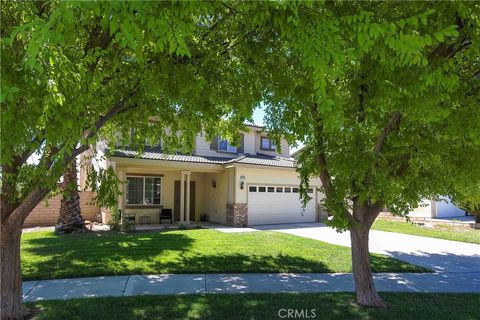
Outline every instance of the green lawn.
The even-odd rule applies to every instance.
[[[167,296],[146,296],[111,298],[101,298],[79,299],[63,301],[45,301],[26,304],[37,309],[39,320],[44,319],[112,319],[117,320],[140,319],[279,319],[279,309],[287,309],[308,310],[310,316],[302,319],[382,319],[449,320],[458,319],[467,320],[480,319],[480,294],[436,294],[414,293],[380,293],[390,306],[386,309],[361,308],[354,304],[353,294],[347,293],[322,293],[320,294],[258,294]],[[280,311],[280,316],[284,316],[289,311]]]
[[[246,272],[351,272],[350,249],[317,241],[275,232],[223,233],[215,230],[197,229],[191,230],[123,234],[110,232],[56,236],[53,232],[39,232],[25,233],[22,237],[21,253],[23,276],[25,280],[106,275],[174,273],[223,273]],[[374,272],[424,272],[428,270],[389,257],[372,254],[372,264]]]
[[[454,229],[454,227],[450,225],[435,226],[435,228],[430,228],[416,224],[406,222],[387,220],[389,219],[377,219],[372,228],[378,230],[402,233],[450,240],[473,243],[480,244],[480,230],[474,229],[459,229],[461,228]]]

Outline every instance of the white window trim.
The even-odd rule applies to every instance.
[[[237,153],[237,146],[230,145],[229,141],[227,139],[223,139],[219,138],[217,147],[217,151],[220,152]],[[221,141],[225,141],[227,146],[227,150],[224,150],[220,149],[220,143]],[[228,149],[230,148],[228,147],[236,149],[233,151]]]
[[[143,180],[143,203],[141,204],[127,204],[127,196],[125,191],[125,202],[126,206],[133,207],[150,207],[163,206],[163,176],[147,175],[126,175],[126,179],[129,178],[142,178]],[[145,178],[159,178],[160,180],[160,203],[158,204],[147,204],[145,201]]]
[[[267,137],[263,136],[261,136],[260,139],[260,149],[264,151],[270,151],[277,152],[275,144],[273,140]],[[269,147],[268,148],[264,148],[262,144],[262,142],[267,139]]]

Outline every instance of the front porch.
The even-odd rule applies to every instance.
[[[229,170],[218,164],[189,163],[119,158],[111,163],[115,170],[119,179],[125,182],[119,185],[121,195],[118,200],[118,208],[124,215],[132,216],[135,221],[137,230],[150,230],[163,229],[180,225],[192,225],[197,226],[204,225],[200,222],[207,221],[222,224],[226,224],[226,214],[229,189],[229,183],[233,183],[233,179],[228,180]]]

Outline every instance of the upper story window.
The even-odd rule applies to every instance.
[[[219,139],[218,144],[218,151],[222,151],[226,152],[237,153],[237,147],[232,145],[230,145],[228,141],[224,139]]]
[[[261,142],[260,149],[263,150],[272,151],[276,151],[276,147],[274,143],[271,139],[265,137],[261,137]]]
[[[142,176],[127,176],[126,199],[126,205],[142,205],[146,206],[155,205],[161,205],[162,177]]]
[[[154,140],[156,139],[145,138],[144,141],[144,145],[145,147],[154,148],[161,148],[162,146],[162,141]],[[130,145],[134,144],[133,143],[136,139],[136,132],[138,129],[131,128],[130,131]],[[137,140],[140,140],[140,144],[142,141],[142,139],[138,139],[138,137],[137,136]]]

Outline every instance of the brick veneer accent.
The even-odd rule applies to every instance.
[[[44,226],[52,226],[56,224],[58,219],[61,200],[61,195],[48,199],[48,202],[43,201],[38,204],[32,211],[27,218],[24,224],[24,227]],[[96,216],[101,210],[95,205],[91,203],[96,194],[91,191],[83,191],[79,192],[80,196],[80,201],[81,213],[84,219],[92,221],[97,221]]]
[[[319,204],[317,205],[318,215],[318,220],[319,222],[323,222],[327,220],[329,215],[328,212],[323,204]]]
[[[227,225],[233,226],[236,227],[244,227],[248,225],[248,205],[246,204],[227,204],[226,221]]]

